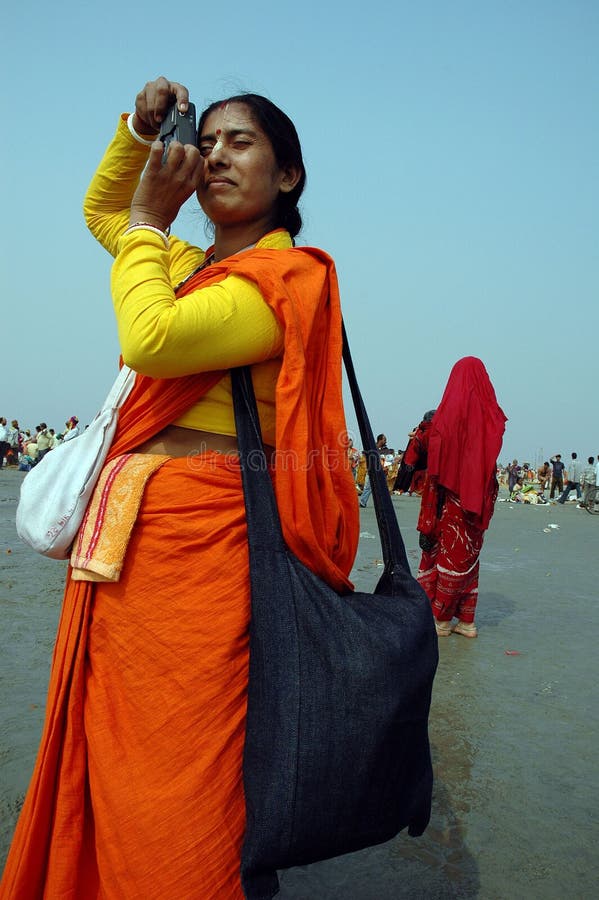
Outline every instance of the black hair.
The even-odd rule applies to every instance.
[[[576,452],[572,452],[571,456],[572,458],[573,459],[577,459],[577,454]]]
[[[300,171],[300,178],[293,190],[287,193],[280,192],[277,205],[273,227],[281,227],[287,229],[293,239],[301,231],[302,219],[297,204],[306,184],[306,173],[299,139],[295,126],[289,117],[271,101],[260,95],[249,93],[243,93],[213,103],[204,110],[200,117],[198,125],[198,141],[201,134],[205,121],[209,114],[227,103],[235,103],[244,104],[250,111],[254,119],[267,136],[271,144],[278,167],[282,169],[292,165]]]

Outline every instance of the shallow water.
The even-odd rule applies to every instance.
[[[453,898],[590,898],[597,895],[598,790],[595,758],[599,732],[599,712],[595,697],[599,673],[594,644],[599,622],[597,550],[599,535],[599,519],[573,507],[533,507],[499,503],[482,551],[477,641],[456,636],[440,639],[440,663],[433,694],[430,730],[436,780],[431,823],[424,836],[415,840],[403,834],[382,846],[281,874],[281,900],[377,900]],[[44,559],[21,545],[14,531],[14,515],[21,473],[3,470],[0,474],[0,861],[4,859],[30,774],[41,730],[46,687],[66,564]],[[372,589],[380,572],[381,554],[372,506],[362,511],[360,548],[353,575],[357,588]],[[414,572],[419,558],[415,528],[419,499],[402,496],[393,498]],[[561,528],[543,531],[552,522]]]

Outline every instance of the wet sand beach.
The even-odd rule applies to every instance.
[[[415,840],[404,835],[374,849],[282,873],[280,900],[374,900],[469,898],[500,900],[516,898],[591,898],[597,896],[599,873],[597,854],[599,796],[596,759],[599,734],[599,707],[595,699],[599,670],[595,643],[599,622],[599,521],[571,503],[562,506],[527,506],[499,502],[482,550],[477,641],[454,635],[440,639],[440,664],[434,687],[430,729],[435,775],[432,820],[424,836]],[[34,760],[42,725],[46,689],[66,564],[39,557],[19,542],[13,525],[21,473],[6,469],[0,473],[0,868],[3,863]],[[371,591],[380,570],[381,555],[372,505],[361,511],[361,540],[353,576],[356,586]],[[416,524],[420,499],[403,496],[393,498],[414,574],[419,558]]]

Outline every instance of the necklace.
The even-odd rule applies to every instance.
[[[175,293],[184,285],[196,274],[215,262],[215,253],[213,250],[210,255],[206,256],[203,262],[197,267],[193,271],[174,287],[174,291]],[[256,247],[255,243],[246,246],[232,255],[236,255]]]
[[[183,286],[196,274],[213,263],[215,258],[213,251],[209,256],[207,256],[203,262],[197,267],[187,276],[175,286],[173,290],[176,293]]]

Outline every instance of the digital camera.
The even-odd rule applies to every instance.
[[[159,138],[162,142],[164,146],[162,161],[163,165],[166,161],[168,150],[170,143],[175,140],[183,144],[191,144],[196,145],[197,141],[196,113],[194,103],[189,103],[187,112],[182,114],[175,103],[169,108],[160,128]]]

